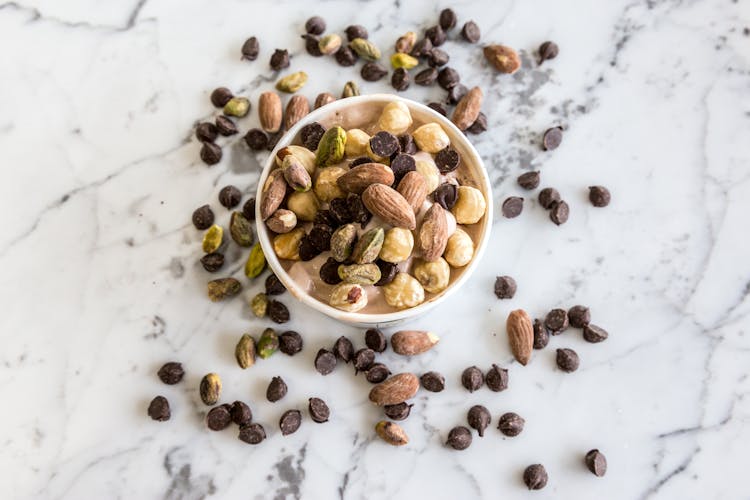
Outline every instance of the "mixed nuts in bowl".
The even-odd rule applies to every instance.
[[[341,322],[366,326],[393,324],[423,314],[456,291],[474,270],[486,246],[491,228],[492,200],[490,183],[479,155],[458,127],[434,110],[413,101],[386,94],[352,97],[324,105],[298,121],[278,142],[259,179],[256,212],[258,238],[271,269],[296,299]]]

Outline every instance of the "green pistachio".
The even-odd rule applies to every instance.
[[[318,45],[319,49],[322,54],[328,55],[336,53],[340,48],[342,44],[342,38],[337,34],[333,33],[324,36],[319,40]]]
[[[373,43],[366,39],[360,38],[356,38],[350,42],[350,46],[359,56],[368,61],[377,61],[381,56],[381,52]]]
[[[330,241],[330,247],[331,255],[337,262],[343,262],[348,259],[352,252],[357,235],[357,230],[354,224],[350,223],[340,227],[333,232]]]
[[[250,102],[247,98],[243,97],[234,97],[225,104],[223,109],[223,113],[228,116],[243,117],[249,113],[250,107]]]
[[[338,269],[338,275],[344,282],[362,285],[373,285],[381,279],[381,272],[378,266],[372,263],[366,264],[339,265]]]
[[[261,274],[265,268],[266,264],[266,260],[262,249],[260,243],[256,243],[251,250],[245,265],[244,271],[246,276],[250,279],[255,278]]]
[[[257,344],[257,353],[262,359],[266,359],[275,353],[279,346],[279,342],[278,337],[274,329],[270,328],[266,328],[262,334]]]
[[[353,81],[348,81],[345,85],[342,92],[342,98],[346,98],[350,97],[359,96],[360,92],[358,85]]]
[[[254,296],[252,300],[250,305],[253,313],[256,317],[261,318],[266,316],[267,312],[268,299],[266,294],[261,292]]]
[[[230,234],[233,240],[241,247],[248,247],[252,245],[254,240],[252,229],[252,223],[240,212],[236,211],[232,213],[230,220]]]
[[[319,143],[316,153],[316,165],[321,166],[329,166],[341,162],[344,156],[346,141],[346,132],[341,126],[335,126],[328,129],[323,135]]]
[[[216,404],[218,401],[221,393],[222,385],[219,375],[215,373],[209,373],[202,378],[199,388],[199,393],[202,401],[209,406]]]
[[[409,55],[405,53],[394,53],[391,57],[391,63],[394,68],[403,68],[407,70],[411,69],[417,66],[419,63],[418,59]]]
[[[211,253],[217,251],[220,247],[223,241],[223,229],[221,226],[214,224],[208,229],[204,235],[202,243],[202,248],[205,253]]]
[[[241,291],[242,287],[241,283],[237,280],[233,278],[221,278],[209,282],[207,286],[208,290],[208,296],[212,302],[216,302],[235,295]]]
[[[375,261],[382,247],[384,239],[384,232],[383,228],[373,228],[364,233],[359,239],[352,252],[352,260],[358,264],[364,264],[371,263]]]
[[[243,334],[238,343],[235,350],[235,356],[239,366],[243,369],[245,369],[251,366],[255,363],[256,353],[256,347],[254,339],[248,334]]]
[[[294,93],[303,87],[306,83],[308,79],[308,75],[303,71],[299,71],[288,75],[282,78],[277,82],[276,87],[278,90],[288,93]]]

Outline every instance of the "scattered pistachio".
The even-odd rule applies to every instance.
[[[202,243],[202,248],[205,253],[211,253],[217,251],[220,247],[222,243],[223,239],[223,229],[221,226],[214,224],[208,229],[204,235]]]
[[[243,334],[235,348],[235,356],[239,366],[243,369],[245,369],[251,366],[255,363],[256,351],[256,347],[254,339],[248,334]]]
[[[252,229],[252,224],[241,212],[235,211],[231,214],[230,225],[230,234],[233,240],[241,247],[248,247],[252,245],[254,240]]]
[[[202,402],[209,406],[214,405],[219,399],[222,387],[221,379],[217,373],[209,373],[203,377],[200,383],[199,391]]]
[[[336,53],[340,48],[342,44],[342,39],[339,35],[335,33],[331,33],[320,38],[318,45],[320,52],[325,55],[330,55]]]
[[[261,274],[265,268],[266,264],[265,256],[261,247],[260,243],[256,243],[251,250],[245,265],[244,271],[246,276],[250,279],[255,278]]]
[[[223,113],[228,116],[243,117],[249,112],[250,108],[250,102],[247,98],[243,97],[234,97],[228,101],[223,108]]]
[[[241,291],[242,287],[241,283],[237,280],[233,278],[221,278],[209,282],[207,286],[208,290],[208,296],[211,301],[216,302],[235,295]]]
[[[276,87],[280,92],[293,93],[301,89],[306,83],[308,79],[308,75],[304,71],[300,71],[288,75],[282,78],[277,82]]]
[[[419,64],[419,60],[413,57],[406,53],[398,52],[391,56],[391,64],[395,69],[402,68],[408,70],[414,68]]]
[[[255,295],[251,301],[250,305],[253,313],[256,317],[261,318],[266,316],[267,312],[268,299],[266,294],[261,292]]]
[[[257,344],[257,353],[262,359],[266,359],[275,353],[279,346],[279,342],[277,334],[275,330],[271,328],[266,328],[263,332]]]
[[[350,47],[362,58],[369,61],[377,61],[381,56],[381,52],[373,43],[366,39],[362,38],[356,38],[350,42]]]
[[[402,53],[407,54],[411,52],[417,40],[417,36],[415,32],[410,31],[398,38],[395,45],[395,49],[396,53]]]
[[[342,92],[342,98],[346,98],[350,97],[359,96],[360,92],[358,85],[353,81],[348,81],[345,85]]]

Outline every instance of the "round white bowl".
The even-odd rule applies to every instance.
[[[445,301],[461,287],[475,270],[483,254],[489,239],[492,225],[493,201],[490,182],[480,156],[467,138],[450,120],[422,104],[390,94],[375,94],[341,99],[333,102],[313,111],[298,122],[281,138],[267,160],[258,182],[256,212],[258,238],[269,266],[293,296],[307,306],[332,318],[351,325],[368,327],[393,325],[422,315],[440,303]],[[477,224],[482,224],[479,240],[476,245],[474,257],[455,281],[443,292],[415,307],[394,312],[373,314],[342,311],[318,300],[310,295],[293,280],[289,276],[282,266],[274,251],[269,231],[260,216],[260,203],[263,186],[270,171],[276,167],[275,157],[278,150],[291,144],[303,126],[312,122],[336,121],[336,115],[341,115],[344,110],[349,110],[375,103],[383,106],[392,101],[400,101],[407,105],[415,121],[429,121],[439,123],[450,137],[452,147],[456,148],[462,156],[462,164],[468,166],[472,177],[477,181],[486,201],[486,211],[484,217]]]

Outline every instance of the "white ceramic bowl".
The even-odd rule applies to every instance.
[[[350,116],[351,111],[363,106],[368,106],[374,103],[383,106],[390,102],[400,101],[408,106],[415,121],[439,123],[450,137],[452,147],[456,148],[462,156],[462,164],[469,166],[471,175],[478,183],[478,187],[484,194],[487,205],[485,214],[478,224],[482,224],[473,259],[445,291],[415,307],[394,312],[373,314],[342,311],[318,300],[310,295],[288,276],[275,254],[268,228],[261,222],[260,203],[256,204],[257,233],[262,248],[271,269],[294,297],[309,307],[339,321],[352,325],[369,327],[391,325],[418,317],[446,300],[462,286],[477,267],[489,240],[492,223],[493,201],[490,182],[479,154],[461,131],[449,120],[425,105],[390,94],[375,94],[337,100],[310,113],[297,123],[282,137],[269,157],[260,176],[256,198],[260,202],[263,186],[270,171],[276,166],[275,157],[278,150],[291,144],[303,126],[312,122],[338,122],[337,116]],[[343,126],[350,129],[357,124]]]

